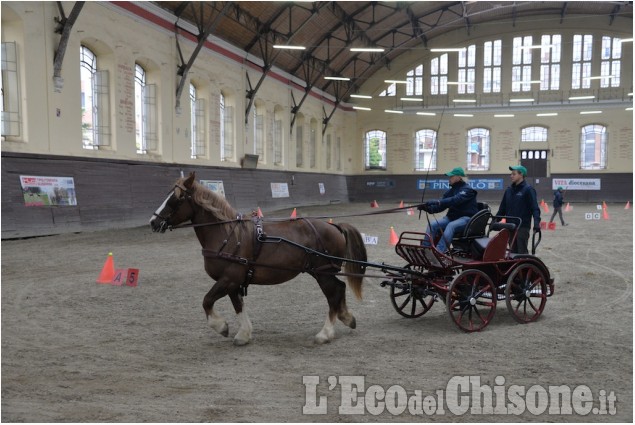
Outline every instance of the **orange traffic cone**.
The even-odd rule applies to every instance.
[[[297,217],[297,213],[296,208],[294,208],[290,216],[291,219],[296,219]]]
[[[609,216],[607,208],[605,203],[603,203],[603,209],[602,207],[603,213],[603,219],[605,220],[609,220]]]
[[[390,245],[394,245],[393,246],[397,244],[399,240],[399,238],[394,229],[392,225],[390,228],[390,241],[389,239]]]
[[[404,203],[405,202],[401,201],[399,207],[400,208],[404,208]]]
[[[110,284],[113,279],[115,274],[114,261],[112,252],[110,252],[105,262],[101,272],[99,276],[96,281],[97,283]]]
[[[264,217],[263,213],[262,212],[260,207],[258,207],[257,212],[257,216],[260,217]]]
[[[376,200],[375,200],[371,202],[371,208],[379,208],[379,206]]]
[[[626,210],[630,209],[630,201],[628,201],[624,208]]]
[[[572,206],[571,208],[570,203],[567,203],[567,204],[564,210],[565,212],[569,212],[572,211]]]
[[[607,209],[607,206],[604,200],[602,203],[602,207],[603,211],[605,209]]]
[[[546,215],[547,214],[549,213],[549,209],[547,203],[543,202],[545,201],[543,200],[542,199],[541,204]]]

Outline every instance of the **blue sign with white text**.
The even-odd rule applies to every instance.
[[[476,190],[504,190],[503,179],[470,179],[467,183],[472,188]],[[433,180],[418,180],[418,189],[421,190],[425,189],[436,190],[449,190],[449,183],[447,179],[435,179]]]

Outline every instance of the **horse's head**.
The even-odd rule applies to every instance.
[[[193,172],[186,178],[179,179],[167,197],[154,213],[150,220],[151,229],[155,232],[165,232],[170,226],[174,226],[192,219],[194,212],[192,204],[191,192],[195,178],[195,174]]]

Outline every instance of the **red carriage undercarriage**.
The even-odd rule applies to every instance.
[[[554,282],[546,266],[536,255],[511,253],[510,248],[516,235],[520,219],[513,217],[496,217],[492,216],[487,206],[471,219],[462,235],[453,240],[453,248],[449,254],[443,254],[432,246],[424,246],[425,233],[403,232],[396,246],[396,252],[409,263],[402,269],[384,270],[388,279],[382,282],[381,286],[389,286],[392,304],[398,313],[407,318],[421,317],[431,308],[435,301],[442,300],[453,322],[462,330],[468,332],[480,331],[490,323],[495,313],[498,301],[505,301],[509,312],[515,320],[521,323],[528,323],[537,320],[544,310],[548,297],[554,293]],[[540,242],[535,240],[536,233],[532,239],[532,254]]]

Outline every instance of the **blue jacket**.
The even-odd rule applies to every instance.
[[[563,195],[560,191],[556,190],[554,193],[553,207],[556,208],[562,207],[563,203]]]
[[[442,199],[434,201],[427,202],[429,212],[434,213],[438,213],[448,208],[447,218],[453,221],[464,216],[471,217],[478,212],[477,199],[476,201],[477,191],[473,189],[464,181],[460,180],[450,187],[450,189],[444,193]]]
[[[534,229],[540,229],[540,209],[538,205],[536,193],[535,189],[524,180],[520,184],[516,185],[513,184],[506,189],[498,211],[496,215],[501,216],[521,217],[522,222],[520,227],[531,228],[532,215],[534,222]]]

